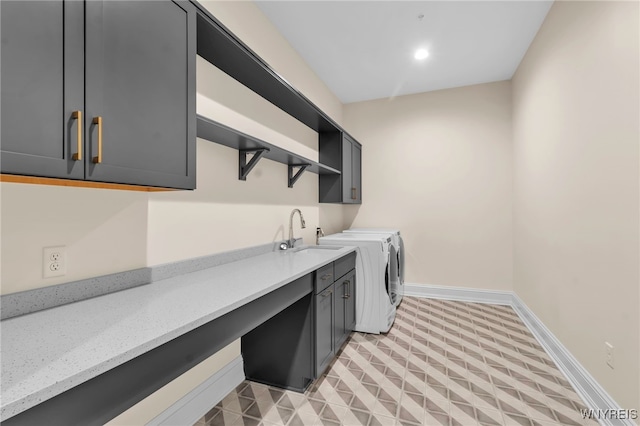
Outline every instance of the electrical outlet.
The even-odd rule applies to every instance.
[[[51,277],[62,276],[66,274],[66,246],[56,246],[54,247],[45,247],[43,250],[43,277],[47,278]]]
[[[606,363],[612,370],[614,367],[614,346],[607,342],[605,342],[605,347]]]

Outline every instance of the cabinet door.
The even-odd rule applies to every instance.
[[[347,294],[344,300],[345,308],[345,334],[349,334],[351,332],[355,329],[356,319],[356,284],[356,280],[355,269],[344,279],[347,281]]]
[[[321,163],[341,170],[341,175],[320,175],[319,182],[319,202],[327,203],[361,204],[361,146],[344,132],[319,132],[319,159]]]
[[[343,203],[353,203],[352,178],[352,146],[350,141],[343,135],[342,146],[342,193],[342,199]]]
[[[354,194],[352,196],[352,202],[357,204],[361,204],[362,200],[361,189],[361,148],[357,144],[353,143],[352,146],[352,170],[351,168],[352,175],[352,185]]]
[[[345,298],[347,294],[347,282],[345,279],[341,279],[335,282],[335,304],[334,329],[334,350],[337,352],[344,341],[345,337]]]
[[[86,118],[89,146],[86,165],[86,176],[88,180],[180,188],[195,188],[195,98],[196,14],[193,4],[183,1],[87,1],[86,6]],[[102,150],[98,145],[102,138]]]
[[[316,342],[316,364],[315,377],[318,377],[325,369],[333,358],[334,352],[334,293],[334,286],[333,284],[315,296]]]
[[[4,173],[82,179],[84,175],[84,165],[82,161],[76,161],[71,157],[77,153],[79,123],[72,111],[83,111],[84,69],[83,61],[84,41],[84,9],[82,1],[0,1],[1,26],[1,130],[2,150],[0,170]]]

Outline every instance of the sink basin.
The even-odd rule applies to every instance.
[[[287,252],[292,253],[297,253],[310,252],[316,250],[338,250],[342,248],[343,247],[337,246],[313,246],[309,245],[311,246],[303,246],[297,247],[287,250]]]

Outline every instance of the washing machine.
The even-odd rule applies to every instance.
[[[388,283],[389,293],[392,303],[397,307],[400,303],[403,292],[401,285],[399,257],[398,256],[400,249],[399,243],[392,233],[354,232],[348,232],[344,231],[342,233],[372,236],[376,236],[382,238],[390,238],[389,253],[390,257],[389,272],[389,279]]]
[[[391,273],[390,269],[391,265],[392,239],[391,235],[372,234],[338,233],[319,238],[319,245],[356,246],[358,254],[356,260],[356,331],[376,334],[388,332],[395,320],[396,308],[392,300],[390,286]]]
[[[372,234],[388,234],[392,236],[392,240],[394,244],[396,252],[395,260],[392,259],[392,271],[395,270],[398,278],[397,287],[391,289],[395,297],[395,304],[397,307],[400,303],[404,294],[405,274],[405,256],[404,243],[399,229],[395,228],[352,228],[342,232],[345,233]]]

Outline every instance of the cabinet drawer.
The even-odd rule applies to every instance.
[[[350,253],[339,259],[334,262],[334,270],[336,279],[342,277],[350,271],[355,268],[356,252]]]
[[[321,292],[334,282],[334,266],[333,262],[320,268],[316,272],[316,294]]]

